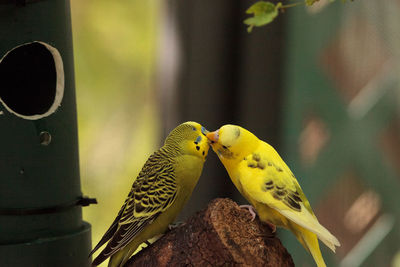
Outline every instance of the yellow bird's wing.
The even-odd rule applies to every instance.
[[[340,246],[339,241],[325,228],[319,223],[308,201],[294,175],[278,154],[269,144],[262,142],[258,149],[248,156],[244,160],[240,165],[240,183],[246,195],[256,201],[265,204],[274,209],[287,218],[314,233],[330,248],[335,252],[335,246]]]
[[[92,263],[97,265],[124,247],[138,235],[146,226],[154,221],[158,215],[170,207],[174,202],[176,198],[178,190],[175,178],[173,161],[165,157],[158,151],[149,157],[138,176],[135,180],[133,184],[130,192],[116,219],[99,243],[91,253],[98,249],[104,243],[111,239],[107,245]]]

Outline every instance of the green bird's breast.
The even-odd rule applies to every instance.
[[[185,203],[191,195],[198,181],[202,171],[204,163],[204,159],[191,155],[183,155],[176,159],[175,169],[176,181],[179,190],[178,195],[177,202],[181,198]]]

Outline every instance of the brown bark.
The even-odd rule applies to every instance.
[[[293,260],[278,238],[274,236],[268,226],[260,222],[257,217],[252,223],[250,213],[246,210],[239,207],[236,203],[229,199],[215,199],[210,203],[206,209],[197,213],[187,220],[186,223],[178,227],[167,233],[155,243],[144,249],[128,261],[125,267],[156,266],[294,266]]]

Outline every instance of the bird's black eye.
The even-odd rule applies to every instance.
[[[225,149],[227,149],[227,146],[223,145],[222,147]]]
[[[193,126],[192,129],[194,131],[198,130]]]

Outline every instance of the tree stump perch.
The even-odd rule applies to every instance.
[[[293,260],[278,238],[273,235],[268,227],[257,219],[252,222],[250,213],[246,210],[240,208],[233,200],[220,198],[211,201],[206,209],[197,213],[191,217],[182,225],[168,232],[157,241],[134,256],[126,263],[125,267],[158,266],[294,266]]]

